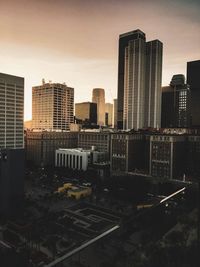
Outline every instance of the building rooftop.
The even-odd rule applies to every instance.
[[[140,34],[144,37],[145,37],[145,33],[143,32],[139,29],[132,31],[121,34],[118,36],[121,38],[132,35],[136,34]]]

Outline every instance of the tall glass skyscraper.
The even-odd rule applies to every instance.
[[[137,30],[123,34],[121,34],[119,38],[119,51],[118,74],[118,128],[126,130],[129,129],[137,129],[147,127],[154,127],[152,128],[160,127],[161,113],[161,89],[162,67],[162,44],[158,39],[150,42],[146,42],[145,33],[139,30]]]

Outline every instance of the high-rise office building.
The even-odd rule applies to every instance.
[[[200,126],[200,115],[199,117],[200,111],[200,69],[200,60],[196,60],[196,61],[187,62],[187,83],[190,87],[191,95],[191,110],[192,122],[192,126]]]
[[[105,117],[106,115],[105,120],[105,124],[108,126],[112,126],[113,124],[113,104],[109,103],[106,103],[105,106]]]
[[[170,128],[174,126],[174,116],[175,112],[174,101],[174,88],[170,86],[163,86],[162,89],[162,100],[161,117],[161,127],[164,128]]]
[[[119,40],[119,51],[118,74],[118,129],[137,129],[145,127],[160,127],[161,111],[161,89],[162,67],[162,43],[158,40],[151,41],[146,43],[146,38],[144,32],[137,30],[120,35]]]
[[[18,212],[18,209],[22,203],[23,195],[23,188],[24,166],[24,129],[23,125],[24,109],[24,78],[14,76],[6,74],[0,73],[0,142],[0,212],[8,214],[15,212]]]
[[[88,102],[83,102],[81,103],[76,103],[75,106],[75,115],[76,121],[86,125],[96,125],[97,123],[97,105],[96,103]]]
[[[97,123],[98,125],[103,126],[105,125],[105,93],[104,89],[100,88],[95,88],[93,89],[92,102],[97,104]]]
[[[23,148],[24,144],[23,131],[23,121],[24,99],[24,79],[22,78],[1,73],[0,76],[0,125],[1,123],[0,132],[0,148]]]
[[[114,128],[117,128],[117,118],[118,106],[117,108],[118,104],[118,99],[114,99],[114,112],[113,110],[114,114],[113,122]]]
[[[172,79],[170,83],[170,86],[166,86],[162,88],[162,122],[161,124],[163,128],[175,127],[182,127],[180,128],[190,127],[191,121],[191,97],[189,85],[185,84],[185,76],[182,74],[176,74],[178,75],[173,75]]]
[[[69,130],[70,124],[74,122],[74,89],[63,84],[57,83],[47,83],[43,82],[42,86],[36,86],[32,88],[32,128],[40,130]]]
[[[146,62],[145,85],[145,116],[144,125],[145,127],[149,127],[156,128],[161,126],[161,100],[162,92],[161,88],[162,78],[162,53],[163,47],[162,43],[158,40],[152,40],[154,41],[147,42],[146,45]]]

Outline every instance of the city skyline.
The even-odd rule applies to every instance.
[[[119,33],[127,32],[138,28],[145,32],[148,40],[161,39],[164,45],[163,78],[162,85],[168,85],[173,74],[181,73],[186,74],[186,65],[188,61],[198,60],[200,56],[199,46],[200,36],[198,29],[200,24],[199,13],[200,2],[196,1],[182,1],[178,0],[165,3],[164,1],[122,1],[84,1],[84,4],[79,1],[37,1],[25,1],[21,0],[15,1],[1,1],[0,7],[1,23],[0,31],[1,35],[1,51],[0,62],[2,63],[1,72],[25,77],[25,120],[31,119],[31,94],[32,86],[40,85],[42,78],[61,83],[65,81],[67,85],[75,88],[75,102],[87,101],[90,97],[92,89],[96,87],[105,88],[107,103],[117,97],[117,77],[118,43]]]

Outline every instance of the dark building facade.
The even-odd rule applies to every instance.
[[[199,179],[200,175],[200,135],[192,135],[188,137],[188,141],[187,146],[188,146],[187,155],[187,175],[193,179]]]
[[[149,145],[145,135],[140,133],[114,133],[112,134],[111,135],[111,173],[114,174],[123,174],[129,172],[140,172],[147,174],[148,172],[148,165],[146,159],[148,158],[148,154],[149,150],[145,147]]]
[[[189,84],[191,92],[191,108],[192,122],[192,126],[200,126],[200,115],[199,117],[200,111],[200,69],[200,60],[196,60],[196,61],[187,62],[187,83]]]
[[[170,86],[165,86],[163,87],[162,88],[162,99],[161,116],[161,127],[164,128],[168,128],[173,127],[174,123],[174,115],[175,111],[174,102],[174,91],[172,87]]]
[[[184,75],[180,74],[178,74],[173,76],[169,86],[162,87],[162,102],[161,123],[161,127],[164,128],[174,127],[175,128],[185,128],[190,127],[191,123],[191,92],[189,86],[190,85],[185,84],[185,79]]]
[[[150,174],[154,177],[166,179],[182,179],[184,174],[186,173],[186,159],[187,161],[186,154],[186,136],[182,135],[152,135],[150,138],[150,164],[149,162],[150,170]]]
[[[7,215],[16,214],[21,211],[23,206],[24,188],[24,178],[25,172],[24,174],[25,166],[25,152],[23,148],[21,149],[1,149],[0,154],[0,208],[2,213]]]
[[[35,166],[41,166],[41,167],[53,165],[54,167],[55,157],[55,153],[56,149],[63,148],[76,148],[78,144],[78,132],[49,132],[45,131],[43,132],[39,132],[27,131],[25,135],[26,157],[27,163],[32,165]]]

